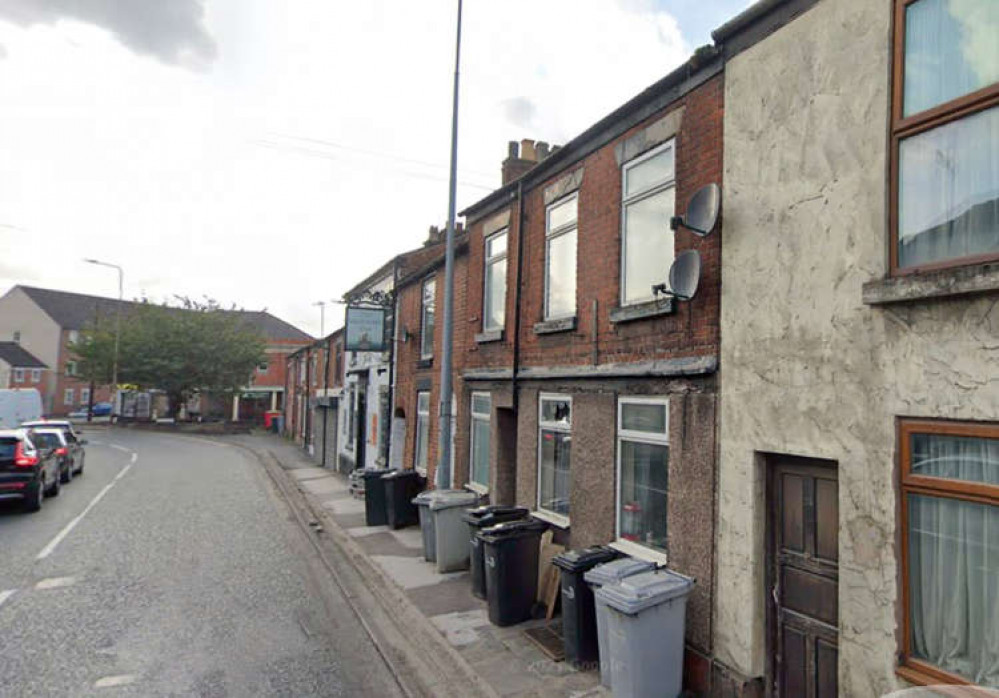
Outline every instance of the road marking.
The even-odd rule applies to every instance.
[[[129,453],[131,452],[131,449],[129,449],[120,445],[116,444],[109,444],[111,448],[124,452]]]
[[[59,588],[73,585],[77,581],[75,577],[69,576],[71,577],[57,577],[44,579],[35,584],[35,589],[39,590]]]
[[[5,602],[11,598],[17,591],[16,589],[11,589],[9,590],[0,591],[0,607]]]
[[[100,679],[95,682],[94,686],[98,688],[121,686],[130,684],[136,681],[138,677],[135,675],[125,674],[127,675],[121,675],[105,677]]]
[[[36,560],[41,560],[49,556],[61,542],[80,522],[89,512],[128,471],[137,461],[137,453],[133,452],[129,463],[96,495],[80,514],[69,522],[41,551],[36,557]]]

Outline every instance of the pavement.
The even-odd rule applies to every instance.
[[[313,546],[315,533],[303,530],[279,487],[251,452],[218,440],[92,426],[84,432],[89,441],[84,475],[63,487],[60,496],[45,500],[41,513],[25,515],[15,503],[0,502],[0,696],[347,696],[407,696],[344,589],[332,581],[326,561]]]
[[[458,671],[471,678],[482,695],[542,698],[607,696],[611,693],[601,687],[597,671],[581,671],[565,663],[552,661],[523,633],[524,629],[545,623],[537,620],[507,628],[494,627],[488,620],[486,603],[471,595],[468,572],[438,574],[435,565],[424,560],[419,526],[393,530],[386,526],[366,526],[363,501],[351,496],[346,476],[318,466],[300,449],[290,442],[271,435],[252,435],[231,439],[256,452],[268,455],[283,472],[286,481],[305,497],[310,512],[359,571],[364,584],[379,598],[385,616],[405,640],[399,650],[447,656],[437,667]],[[419,634],[424,627],[433,629],[427,634]]]

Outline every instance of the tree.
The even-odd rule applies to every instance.
[[[247,320],[245,315],[234,309],[224,309],[211,299],[201,302],[179,297],[179,306],[146,302],[132,303],[122,317],[119,357],[119,381],[146,389],[159,389],[167,394],[172,415],[176,417],[187,400],[196,393],[233,393],[246,386],[255,368],[266,360],[264,338]],[[102,379],[110,376],[108,357],[113,355],[114,332],[104,323],[83,333],[81,339],[73,348],[85,370]]]

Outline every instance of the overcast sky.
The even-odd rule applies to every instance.
[[[125,296],[161,300],[179,294],[267,310],[317,335],[320,329],[316,301],[336,298],[393,255],[422,243],[430,226],[446,222],[455,0],[294,0],[0,0],[0,294],[17,283],[114,296],[117,290],[114,271],[81,263],[85,256],[120,263],[125,269]],[[459,139],[458,210],[497,188],[507,141],[528,138],[563,143],[677,66],[698,46],[710,42],[710,31],[752,3],[747,0],[465,0]],[[327,305],[326,332],[342,322],[342,307]]]

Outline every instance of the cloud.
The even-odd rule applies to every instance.
[[[208,68],[217,56],[217,46],[204,25],[205,0],[54,0],[0,0],[0,17],[24,27],[40,24],[55,24],[62,20],[74,20],[92,24],[106,29],[125,46],[138,54],[151,56],[165,63],[197,70]]]
[[[0,45],[0,60],[2,60],[8,56],[7,51],[5,47],[1,44]]]
[[[534,102],[530,98],[521,96],[503,100],[500,104],[505,117],[511,124],[524,128],[529,128],[533,127],[535,117],[537,113],[537,107]]]

